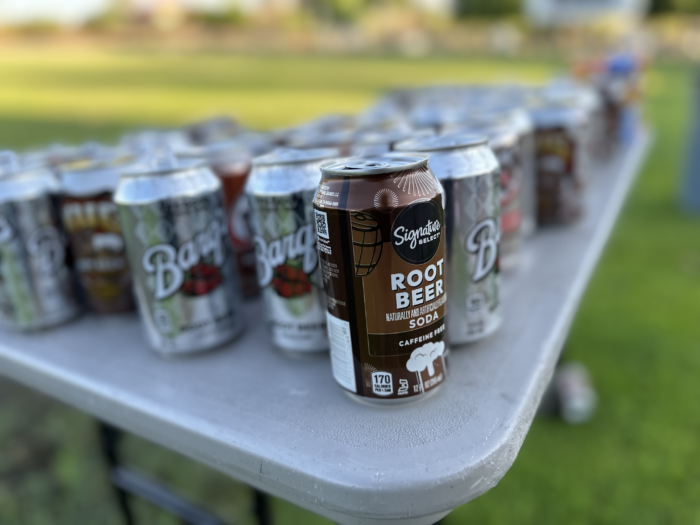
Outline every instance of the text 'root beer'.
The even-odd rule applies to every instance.
[[[441,186],[428,167],[426,157],[418,155],[390,155],[373,158],[354,158],[322,165],[323,178],[314,202],[321,269],[328,302],[328,319],[333,373],[337,382],[348,391],[372,401],[398,401],[420,396],[437,388],[445,380],[447,348],[444,339],[446,298],[445,275],[445,224]]]

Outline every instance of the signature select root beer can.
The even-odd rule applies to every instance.
[[[79,161],[64,164],[59,167],[61,188],[60,206],[62,222],[73,254],[76,273],[85,299],[91,310],[100,313],[116,313],[132,310],[134,306],[130,271],[117,208],[112,197],[120,178],[120,173],[132,160],[122,159]]]
[[[19,330],[33,330],[46,328],[68,321],[80,312],[72,287],[73,282],[66,260],[66,246],[59,228],[59,220],[50,195],[57,190],[57,182],[53,174],[45,168],[20,169],[15,155],[10,152],[1,152],[0,157],[0,320],[6,325]]]
[[[448,341],[454,345],[476,341],[493,333],[501,325],[499,262],[501,172],[497,159],[483,137],[458,133],[437,137],[406,141],[397,145],[397,151],[419,151],[429,154],[431,168],[444,187],[445,197],[447,283],[449,291]]]
[[[140,167],[135,167],[123,174],[114,198],[118,206],[133,276],[135,293],[149,343],[161,354],[179,354],[204,350],[223,344],[238,335],[242,328],[241,304],[228,232],[220,181],[203,163],[196,161],[178,161],[167,151],[152,157]]]
[[[346,390],[368,401],[391,402],[418,398],[437,389],[445,379],[447,348],[444,340],[446,299],[445,224],[442,189],[434,174],[429,170],[426,156],[397,154],[366,158],[353,158],[326,163],[321,168],[323,177],[314,202],[321,268],[328,304],[328,323],[333,374],[337,382]]]
[[[246,188],[256,251],[258,279],[265,304],[267,320],[273,344],[279,348],[293,354],[328,350],[325,297],[319,269],[314,224],[313,200],[321,177],[319,167],[324,161],[338,156],[337,149],[311,149],[307,150],[279,149],[267,155],[256,158]]]

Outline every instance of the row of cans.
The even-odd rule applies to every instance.
[[[137,303],[150,345],[166,355],[209,349],[231,340],[243,330],[243,298],[262,292],[270,335],[275,346],[296,355],[330,349],[334,378],[345,390],[364,400],[397,403],[435,391],[446,378],[449,347],[476,341],[496,331],[501,322],[500,271],[516,264],[520,242],[539,225],[566,223],[580,215],[583,181],[597,161],[592,144],[596,107],[589,92],[572,83],[559,83],[533,93],[521,88],[444,87],[393,93],[360,117],[328,116],[301,127],[265,135],[248,133],[220,119],[170,133],[140,133],[125,138],[119,148],[84,147],[79,151],[58,151],[17,157],[7,152],[0,160],[0,314],[5,324],[30,331],[64,322],[80,313],[80,300],[99,313],[122,312]],[[429,119],[451,103],[454,111],[449,119]]]

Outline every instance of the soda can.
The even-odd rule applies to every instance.
[[[72,254],[74,267],[83,298],[91,311],[104,314],[126,312],[134,309],[131,274],[117,206],[112,199],[119,182],[121,171],[134,162],[130,157],[112,158],[77,161],[61,164],[58,169],[60,176],[60,187],[59,206],[62,223]]]
[[[567,224],[581,216],[583,208],[583,189],[588,153],[586,149],[587,128],[586,113],[568,97],[551,95],[537,103],[530,109],[535,131],[535,161],[537,186],[537,225]]]
[[[534,163],[534,147],[533,126],[528,112],[515,101],[505,101],[499,100],[484,103],[483,107],[468,106],[455,116],[453,122],[443,127],[443,134],[456,133],[473,133],[486,135],[493,150],[502,168],[502,199],[508,201],[502,204],[502,223],[503,235],[501,249],[501,261],[504,268],[509,265],[506,259],[509,253],[516,253],[518,243],[512,243],[508,240],[509,233],[516,232],[515,240],[532,235],[536,227],[536,187]],[[512,244],[514,249],[508,248]]]
[[[446,242],[442,187],[428,167],[428,156],[412,154],[388,154],[383,156],[343,159],[326,163],[321,168],[323,175],[314,203],[319,254],[328,308],[327,314],[333,375],[337,383],[356,399],[382,404],[393,404],[420,399],[437,390],[446,378],[447,345],[444,339],[446,304]]]
[[[521,241],[523,217],[522,208],[522,191],[524,180],[524,172],[520,152],[518,136],[508,122],[494,119],[493,121],[474,123],[448,135],[461,134],[478,134],[488,138],[488,144],[497,158],[500,168],[500,225],[499,264],[501,269],[505,271],[512,269],[517,266]]]
[[[296,355],[327,350],[328,346],[324,296],[319,268],[314,227],[313,199],[321,177],[319,166],[328,159],[339,156],[336,149],[315,149],[303,150],[279,149],[267,155],[254,159],[252,171],[245,189],[248,198],[257,259],[257,274],[265,305],[267,321],[273,344],[284,351]]]
[[[563,77],[553,81],[543,87],[540,92],[540,101],[556,105],[569,105],[577,109],[581,115],[581,138],[582,148],[581,153],[582,175],[585,180],[591,173],[594,165],[606,159],[607,149],[611,146],[609,137],[606,136],[604,118],[604,107],[602,98],[596,90],[589,86],[569,78]]]
[[[80,310],[73,288],[73,280],[66,262],[66,245],[59,225],[59,221],[51,195],[58,187],[55,175],[46,168],[34,167],[26,169],[20,168],[17,158],[12,152],[3,152],[0,156],[0,318],[3,324],[12,328],[24,331],[43,329],[63,323],[77,316]]]
[[[132,272],[136,297],[148,342],[160,354],[173,355],[206,350],[230,341],[242,331],[243,324],[242,309],[229,237],[220,181],[202,161],[178,161],[167,149],[123,173],[114,197],[117,204]]]
[[[250,223],[248,203],[244,191],[245,184],[250,173],[252,156],[250,151],[243,145],[235,141],[216,143],[207,147],[206,155],[212,171],[221,179],[224,201],[227,212],[229,234],[231,241],[242,293],[247,298],[256,296],[260,292],[257,282],[255,252]]]
[[[446,246],[446,284],[450,291],[448,298],[449,316],[447,324],[449,344],[457,345],[473,342],[484,338],[495,332],[501,323],[499,242],[500,238],[500,166],[485,137],[465,134],[452,134],[437,137],[406,141],[396,146],[397,151],[416,151],[430,155],[430,167],[442,184],[445,194]]]
[[[520,197],[522,216],[521,233],[522,237],[529,237],[535,232],[537,223],[536,182],[534,139],[534,132],[533,123],[528,112],[522,106],[510,107],[508,113],[511,127],[518,137],[517,158],[522,171],[522,184],[520,192]]]
[[[244,144],[235,140],[215,143],[202,147],[179,148],[175,155],[182,159],[196,159],[205,160],[221,181],[224,198],[224,203],[227,213],[227,222],[242,294],[246,298],[254,297],[259,294],[259,288],[257,283],[255,251],[250,224],[248,202],[244,192],[245,183],[251,170],[252,151]]]

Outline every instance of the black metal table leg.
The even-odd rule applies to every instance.
[[[110,485],[114,491],[119,509],[125,525],[136,525],[132,509],[130,503],[130,494],[112,482],[112,472],[120,465],[119,454],[119,445],[122,435],[120,430],[100,422],[98,424],[99,436],[102,454],[107,466]]]
[[[254,513],[257,518],[258,525],[272,525],[272,520],[269,499],[268,495],[256,489],[253,489],[254,497]]]
[[[102,452],[109,470],[109,480],[117,496],[119,507],[126,525],[135,525],[136,521],[130,503],[131,498],[135,496],[154,505],[178,518],[183,525],[225,525],[225,523],[210,513],[190,503],[169,489],[131,470],[122,464],[119,452],[119,446],[123,433],[118,429],[104,423],[100,422],[99,429]],[[262,511],[264,516],[267,508],[256,500],[256,514]]]

